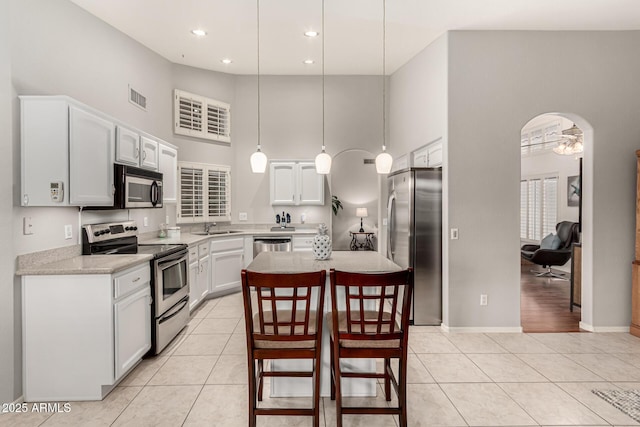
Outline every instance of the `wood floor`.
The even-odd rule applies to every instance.
[[[530,270],[537,268],[530,265],[522,265],[521,274],[521,325],[524,332],[580,332],[579,323],[581,316],[579,307],[575,307],[573,312],[569,311],[570,291],[570,282],[566,280],[536,277]]]

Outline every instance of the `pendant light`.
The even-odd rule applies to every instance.
[[[392,156],[386,152],[386,116],[385,112],[386,98],[386,66],[385,68],[386,53],[386,0],[383,0],[383,40],[382,47],[383,45],[382,54],[382,79],[383,83],[382,92],[382,108],[383,130],[383,138],[382,153],[378,154],[375,160],[377,174],[388,174],[391,170],[393,162]]]
[[[259,0],[256,0],[257,6],[257,150],[250,157],[251,168],[253,173],[265,173],[267,162],[267,156],[261,151],[260,136],[260,62],[260,9]]]
[[[330,172],[332,160],[331,156],[325,152],[325,68],[324,49],[325,45],[324,26],[324,0],[322,0],[322,21],[321,25],[322,43],[322,149],[321,153],[316,156],[315,161],[316,172],[319,174],[329,174]]]

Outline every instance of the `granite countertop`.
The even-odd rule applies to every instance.
[[[193,234],[188,231],[181,231],[180,237],[168,238],[170,237],[162,238],[157,237],[157,233],[150,233],[146,236],[139,236],[139,242],[142,244],[183,244],[192,245],[204,242],[210,239],[227,239],[236,237],[253,236],[281,236],[310,235],[315,235],[318,231],[314,228],[301,228],[294,231],[271,231],[267,229],[243,229],[233,233],[225,234],[215,234],[205,235]]]
[[[369,273],[398,271],[402,268],[377,252],[369,251],[334,251],[329,259],[323,261],[315,260],[311,252],[265,252],[258,254],[247,268],[247,270],[264,273],[292,273],[334,269],[344,271]]]
[[[18,270],[15,275],[62,275],[85,274],[112,274],[153,259],[152,255],[131,254],[127,255],[119,255],[111,254],[109,255],[83,255],[44,264],[30,266]]]

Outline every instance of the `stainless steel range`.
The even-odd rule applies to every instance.
[[[153,256],[151,263],[151,291],[153,300],[152,311],[152,347],[149,354],[158,354],[185,327],[189,320],[188,250],[187,245],[177,244],[138,244],[138,229],[134,220],[122,222],[87,225],[83,227],[83,255],[100,254],[149,254]]]

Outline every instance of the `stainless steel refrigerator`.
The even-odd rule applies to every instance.
[[[403,268],[414,267],[414,291],[412,311],[412,317],[414,325],[440,325],[442,320],[442,168],[412,168],[398,171],[388,175],[388,216],[387,257]]]

